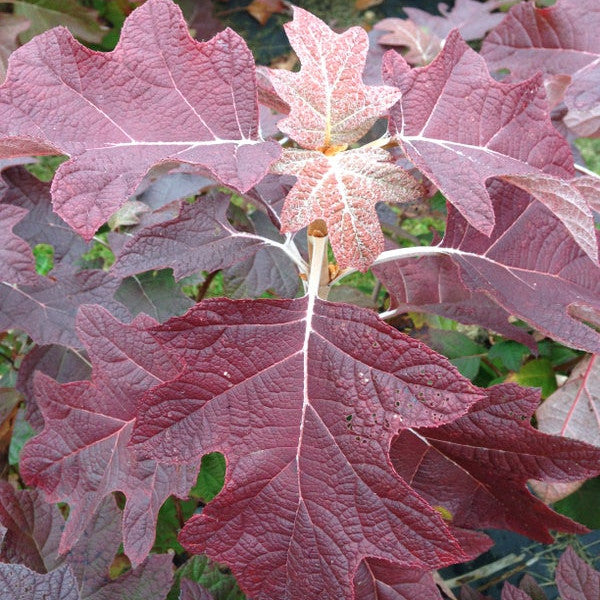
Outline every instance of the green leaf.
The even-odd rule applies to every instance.
[[[524,358],[530,354],[530,350],[522,344],[512,340],[503,340],[494,344],[490,349],[488,353],[489,360],[498,361],[499,365],[510,371],[518,371],[521,367]]]
[[[222,489],[224,482],[226,464],[224,456],[220,453],[215,452],[202,456],[201,467],[197,482],[190,492],[190,496],[201,500],[206,503],[213,499]]]
[[[177,537],[183,523],[192,516],[197,506],[197,500],[192,500],[182,501],[171,496],[165,501],[160,510],[158,516],[155,542],[153,548],[153,552],[158,553],[166,553],[172,549],[178,554],[183,553],[185,549],[177,542]]]
[[[557,389],[557,384],[555,374],[549,359],[545,358],[541,358],[532,360],[525,364],[515,376],[516,382],[525,387],[534,387],[541,388],[542,398],[546,398]]]
[[[20,34],[19,39],[24,43],[30,40],[35,36],[59,25],[66,26],[74,36],[88,42],[97,43],[101,42],[105,32],[97,20],[97,12],[82,6],[75,0],[12,0],[14,7],[14,13],[28,19],[31,24],[28,30]]]
[[[35,258],[35,268],[37,273],[41,275],[45,275],[53,269],[54,265],[54,248],[48,244],[43,243],[36,245],[33,249],[33,254]]]
[[[600,528],[600,477],[588,481],[579,489],[562,500],[554,504],[553,508],[558,512],[586,526],[591,529],[596,529]]]
[[[178,600],[179,596],[179,588],[181,579],[184,578],[194,581],[198,583],[211,592],[214,600],[244,600],[245,596],[241,591],[229,569],[212,562],[206,556],[194,556],[176,571],[176,582],[168,595],[167,600]]]
[[[429,333],[431,346],[436,350],[449,358],[463,376],[472,379],[478,374],[481,363],[481,356],[486,353],[486,347],[475,342],[465,334],[458,331],[451,330],[431,329]]]
[[[9,448],[9,464],[16,467],[19,463],[19,456],[22,449],[26,442],[36,434],[36,433],[29,423],[25,419],[24,414],[24,409],[20,409],[17,415],[14,426],[11,440]]]

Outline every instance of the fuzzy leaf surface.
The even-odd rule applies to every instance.
[[[223,491],[185,526],[179,541],[192,552],[201,552],[231,567],[244,592],[255,599],[315,597],[335,599],[352,597],[352,578],[363,557],[375,556],[409,568],[425,569],[456,560],[463,553],[437,512],[421,500],[389,467],[388,449],[392,437],[401,429],[426,423],[435,425],[455,419],[480,397],[479,392],[439,355],[384,324],[369,311],[346,305],[304,299],[239,301],[216,299],[202,302],[186,314],[152,330],[154,337],[188,364],[186,370],[175,379],[148,392],[141,401],[133,441],[142,453],[180,464],[217,450],[226,456],[227,469]]]
[[[540,76],[518,83],[502,83],[491,79],[484,60],[454,32],[448,36],[443,51],[429,66],[410,70],[401,55],[390,52],[384,56],[384,80],[402,90],[402,99],[390,111],[390,129],[408,158],[434,182],[471,225],[486,235],[491,234],[495,221],[492,203],[486,187],[487,180],[492,177],[513,176],[507,180],[535,196],[562,220],[575,240],[594,261],[598,258],[593,216],[586,200],[574,184],[562,178],[572,178],[573,168],[569,145],[551,124]]]
[[[428,256],[412,262],[406,259],[376,266],[376,273],[394,296],[398,295],[398,306],[422,304],[439,314],[496,329],[524,343],[523,334],[513,335],[505,319],[510,315],[517,316],[545,334],[568,345],[595,353],[600,352],[600,335],[576,317],[576,311],[582,309],[585,320],[594,322],[600,313],[600,269],[583,252],[567,232],[561,222],[544,207],[522,191],[495,181],[490,190],[497,222],[490,238],[475,230],[453,207],[449,209],[446,234],[440,246],[441,255]],[[432,271],[426,272],[436,261],[440,265],[432,282],[438,282],[438,296],[431,294]],[[488,298],[485,310],[476,301],[483,296]],[[490,300],[498,307],[494,312]]]
[[[150,460],[137,460],[128,444],[135,416],[136,400],[147,388],[174,377],[179,373],[180,364],[145,332],[144,328],[156,322],[145,316],[138,317],[130,326],[125,326],[100,307],[86,307],[80,311],[77,324],[78,332],[94,366],[91,380],[60,384],[46,375],[38,374],[35,384],[37,402],[45,421],[45,429],[28,443],[21,454],[21,473],[26,480],[44,491],[48,500],[54,502],[69,502],[71,509],[61,542],[61,553],[70,548],[87,525],[105,496],[116,490],[122,491],[127,498],[123,521],[124,548],[133,565],[139,565],[147,555],[154,541],[157,513],[164,500],[173,493],[183,498],[195,481],[199,464],[173,469]]]
[[[304,148],[312,150],[323,150],[345,146],[360,139],[371,127],[400,97],[399,91],[387,86],[368,86],[363,83],[362,76],[368,49],[368,35],[361,27],[353,27],[341,34],[336,34],[322,21],[305,10],[294,7],[294,20],[284,26],[291,44],[302,64],[298,74],[282,69],[269,71],[269,78],[280,99],[290,107],[289,115],[278,124],[279,129],[288,135]]]
[[[154,166],[163,163],[188,163],[204,170],[223,183],[244,192],[259,181],[280,151],[278,144],[261,141],[258,136],[258,112],[253,58],[244,41],[231,30],[226,30],[207,42],[197,43],[189,36],[185,22],[178,7],[167,0],[150,0],[133,12],[126,20],[118,47],[112,53],[97,53],[82,46],[62,27],[43,34],[15,52],[10,59],[9,76],[0,90],[1,152],[4,156],[57,153],[67,154],[72,158],[59,167],[52,186],[54,208],[83,238],[90,239],[98,227],[132,195],[146,173]]]
[[[572,548],[568,547],[560,558],[556,573],[556,581],[558,589],[563,600],[593,600],[600,596],[600,573],[594,569],[576,554]]]
[[[423,193],[422,186],[410,175],[391,161],[391,155],[384,150],[372,148],[358,148],[328,156],[318,151],[292,149],[284,151],[282,157],[273,167],[276,171],[297,176],[298,180],[287,196],[281,214],[282,232],[296,232],[319,218],[325,221],[333,250],[340,268],[351,267],[366,271],[374,260],[384,250],[384,240],[375,207],[379,201],[408,202],[418,199]]]
[[[487,397],[475,404],[466,415],[440,427],[401,432],[391,448],[392,461],[397,471],[432,505],[442,507],[452,515],[451,523],[457,527],[509,529],[546,543],[553,541],[550,530],[581,532],[586,528],[554,512],[528,491],[526,483],[530,479],[566,482],[592,476],[600,472],[600,449],[581,442],[541,433],[528,423],[540,400],[537,392],[511,383],[486,389]]]
[[[598,136],[600,131],[600,41],[596,33],[600,27],[600,7],[595,0],[561,0],[554,5],[539,9],[529,3],[520,3],[513,7],[503,21],[484,40],[481,53],[492,69],[508,68],[514,78],[527,78],[542,69],[546,75],[569,75],[573,81],[566,92],[565,103],[569,109],[564,122],[580,137]]]
[[[177,218],[145,228],[124,246],[113,269],[121,277],[153,269],[172,268],[176,279],[180,279],[203,270],[210,272],[230,266],[251,256],[266,245],[281,246],[262,236],[237,230],[228,222],[226,215],[230,197],[223,193],[216,193],[200,199],[193,204],[184,203]]]

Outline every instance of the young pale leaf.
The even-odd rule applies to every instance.
[[[484,40],[481,52],[491,69],[509,68],[514,78],[526,78],[541,70],[548,75],[569,75],[572,82],[566,91],[565,102],[569,110],[564,121],[578,136],[585,137],[597,136],[600,130],[600,40],[596,34],[600,27],[600,6],[596,0],[560,0],[555,5],[538,9],[532,3],[517,3],[502,22]]]
[[[561,557],[556,572],[556,581],[562,600],[594,600],[600,597],[600,573],[594,569],[576,554],[572,548],[568,547]]]
[[[384,240],[375,207],[377,202],[411,202],[423,195],[423,188],[412,176],[392,162],[390,154],[384,150],[372,148],[359,148],[329,156],[317,151],[292,149],[284,151],[282,157],[274,166],[275,171],[296,175],[298,180],[287,196],[281,215],[282,232],[295,232],[310,224],[313,220],[321,219],[325,221],[333,250],[340,268],[353,267],[365,272],[374,260],[384,250]]]
[[[304,148],[323,151],[346,146],[362,137],[372,126],[400,97],[399,91],[387,86],[366,86],[362,80],[362,73],[365,65],[368,47],[368,35],[361,27],[353,27],[341,34],[336,34],[322,21],[305,10],[294,7],[294,21],[285,25],[286,32],[293,48],[300,59],[301,69],[297,74],[286,70],[269,70],[269,78],[279,96],[290,108],[289,115],[278,124],[279,128]]]
[[[44,430],[27,444],[21,455],[21,474],[28,482],[44,491],[49,501],[70,503],[70,512],[61,543],[61,552],[68,550],[78,538],[105,496],[116,490],[122,491],[127,498],[123,521],[125,551],[133,565],[139,565],[143,561],[153,544],[157,513],[164,501],[171,493],[184,498],[196,479],[199,462],[174,469],[150,460],[139,460],[127,446],[132,430],[137,399],[147,388],[176,377],[182,366],[168,351],[164,351],[144,329],[156,321],[144,316],[138,317],[129,327],[119,323],[103,309],[86,307],[82,309],[78,318],[78,333],[94,366],[91,380],[60,384],[46,375],[38,374],[36,381],[36,397],[45,422]]]
[[[188,163],[203,169],[222,182],[243,192],[257,183],[280,152],[279,145],[273,142],[262,142],[258,136],[258,111],[253,58],[244,41],[231,30],[224,31],[208,42],[196,43],[189,35],[179,8],[168,0],[149,0],[129,16],[123,27],[120,43],[112,53],[102,54],[83,47],[64,29],[58,28],[41,35],[15,52],[10,59],[9,76],[0,90],[0,153],[4,156],[57,153],[69,154],[71,159],[59,167],[52,186],[53,203],[56,211],[86,239],[90,239],[98,227],[125,202],[151,168],[162,163]]]
[[[409,159],[434,182],[471,225],[489,236],[495,225],[494,209],[485,184],[489,178],[506,176],[507,181],[531,193],[561,219],[574,239],[593,260],[597,261],[598,254],[593,217],[587,201],[574,183],[563,179],[572,177],[573,167],[569,145],[551,124],[540,76],[520,83],[500,83],[490,77],[484,60],[463,41],[456,31],[448,36],[441,54],[428,66],[411,70],[400,55],[391,51],[384,56],[384,80],[402,90],[402,99],[390,112],[391,132]]]
[[[152,330],[152,334],[170,352],[176,352],[189,366],[180,376],[148,392],[141,401],[133,441],[141,452],[178,464],[196,460],[207,452],[222,451],[228,463],[223,491],[185,526],[179,541],[192,552],[202,552],[230,566],[247,595],[257,599],[318,597],[332,599],[351,598],[353,573],[362,559],[372,555],[399,565],[423,570],[460,559],[463,553],[438,512],[419,498],[389,467],[388,448],[393,435],[407,427],[453,421],[481,396],[444,358],[379,321],[369,310],[306,299],[239,301],[220,299],[204,301],[186,314]]]

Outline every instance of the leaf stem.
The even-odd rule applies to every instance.
[[[328,294],[329,272],[328,268],[327,255],[328,236],[324,222],[315,221],[308,227],[308,241],[310,265],[307,292],[309,296],[319,297],[326,299]]]
[[[586,175],[596,178],[600,178],[600,175],[591,170],[584,166],[576,163],[574,166],[576,170]]]

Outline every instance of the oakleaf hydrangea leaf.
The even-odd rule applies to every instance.
[[[297,73],[284,70],[270,70],[270,79],[278,95],[290,108],[289,116],[279,122],[278,127],[304,148],[314,150],[343,147],[357,140],[367,132],[378,118],[400,98],[400,93],[389,86],[366,86],[361,79],[368,48],[368,35],[361,27],[353,27],[341,34],[336,34],[322,21],[305,10],[295,7],[293,21],[285,25],[286,32],[292,46],[301,61],[301,70]]]
[[[341,268],[351,266],[365,272],[374,260],[384,250],[384,240],[375,207],[377,202],[410,202],[420,197],[423,192],[422,186],[403,169],[394,164],[389,153],[384,150],[365,147],[338,153],[330,156],[317,151],[292,149],[284,151],[282,157],[274,166],[275,171],[296,175],[298,180],[288,194],[281,214],[282,232],[295,232],[319,218],[325,221],[333,250]]]
[[[59,167],[52,186],[54,209],[86,239],[133,194],[146,173],[154,166],[163,163],[187,163],[201,168],[223,183],[244,192],[258,182],[279,153],[279,146],[273,142],[262,142],[258,135],[258,112],[253,58],[244,41],[230,29],[205,42],[195,42],[189,35],[179,8],[169,0],[149,0],[130,15],[123,26],[121,39],[113,53],[99,53],[83,47],[63,28],[57,28],[40,35],[11,55],[7,79],[0,89],[1,155],[6,156],[57,153],[67,154],[72,158]]]
[[[188,313],[152,330],[152,335],[189,365],[180,376],[148,392],[141,401],[133,441],[141,452],[181,465],[212,451],[223,452],[228,466],[222,492],[186,524],[179,539],[185,548],[230,566],[244,591],[255,599],[320,597],[335,600],[352,597],[352,579],[360,560],[371,555],[407,567],[425,570],[460,559],[462,551],[437,511],[421,501],[389,467],[388,448],[392,438],[400,429],[426,423],[435,425],[453,420],[481,396],[444,358],[379,321],[370,311],[348,306],[305,299],[240,301],[221,299],[204,301]]]

